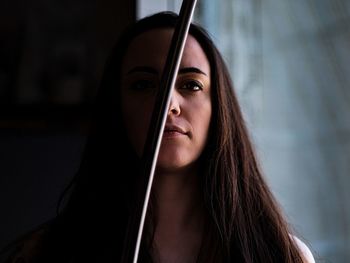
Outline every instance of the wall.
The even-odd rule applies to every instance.
[[[90,1],[60,1],[50,0],[28,1],[16,0],[3,3],[0,10],[0,168],[0,248],[9,242],[51,218],[55,215],[58,199],[63,190],[77,171],[84,146],[91,114],[91,107],[107,55],[118,36],[127,24],[135,20],[135,1],[114,1],[110,0]]]

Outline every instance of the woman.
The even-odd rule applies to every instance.
[[[170,105],[156,169],[151,200],[148,210],[140,255],[140,262],[287,262],[314,262],[309,249],[298,239],[294,237],[260,172],[228,72],[220,54],[204,30],[192,24],[190,29]],[[97,99],[95,120],[79,172],[73,181],[72,192],[66,205],[60,215],[42,229],[34,240],[27,256],[23,251],[14,257],[23,257],[29,262],[119,262],[123,252],[123,247],[129,215],[134,204],[139,174],[138,170],[155,98],[177,16],[171,13],[159,13],[141,20],[127,29],[116,46],[108,61]]]

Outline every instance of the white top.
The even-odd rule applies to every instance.
[[[310,250],[306,245],[305,243],[300,240],[300,239],[295,236],[292,236],[292,237],[295,242],[297,246],[301,252],[304,260],[306,260],[306,262],[304,263],[315,263],[315,260],[313,256],[311,251]]]

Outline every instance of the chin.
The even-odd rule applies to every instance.
[[[175,171],[173,170],[181,169],[181,168],[186,166],[186,163],[180,162],[173,160],[166,160],[158,159],[157,164],[157,168],[161,169],[162,170],[170,170]]]
[[[158,158],[157,162],[157,166],[158,168],[167,170],[168,169],[172,170],[175,169],[181,169],[181,167],[186,166],[186,162],[174,156],[164,157],[160,155]]]
[[[172,160],[166,159],[158,158],[157,165],[157,172],[164,173],[182,173],[190,171],[188,170],[192,168],[193,168],[195,162],[187,160],[187,161],[180,159],[176,160],[175,158],[170,159]]]

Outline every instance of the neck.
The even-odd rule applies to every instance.
[[[198,174],[194,172],[170,173],[157,171],[153,185],[156,198],[155,215],[157,219],[154,236],[154,244],[156,249],[153,253],[155,262],[194,262],[200,248],[202,238],[204,213],[199,186]]]
[[[191,227],[192,223],[196,223],[198,226],[198,218],[201,218],[203,211],[199,186],[198,174],[191,171],[179,173],[171,173],[161,172],[156,174],[155,181],[153,186],[157,201],[156,214],[159,228],[170,226],[174,231],[185,228]]]

